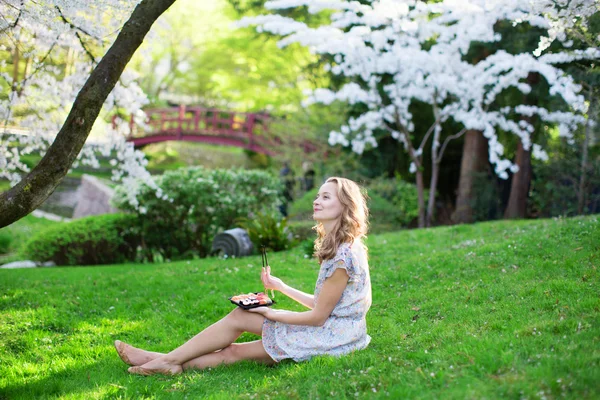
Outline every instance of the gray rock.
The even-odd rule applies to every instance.
[[[72,219],[62,217],[51,213],[45,212],[41,210],[37,209],[39,210],[34,210],[31,215],[38,218],[42,218],[54,221],[63,222],[67,222],[71,220]]]
[[[118,212],[118,210],[110,205],[110,201],[114,194],[114,190],[100,181],[98,178],[88,175],[83,175],[80,186],[77,192],[78,200],[73,214],[73,218],[80,218],[86,216]]]
[[[0,268],[5,269],[29,268],[34,268],[38,266],[34,261],[27,260],[25,261],[17,261],[2,265]]]
[[[44,267],[54,267],[57,265],[52,261],[47,261],[49,262],[38,263],[39,266]]]

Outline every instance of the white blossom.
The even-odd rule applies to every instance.
[[[591,0],[573,0],[562,6],[552,1],[494,0],[447,0],[437,3],[414,0],[381,0],[363,4],[352,1],[299,0],[268,1],[267,7],[272,10],[304,6],[315,12],[325,9],[335,9],[329,25],[314,27],[275,15],[243,18],[243,26],[256,25],[259,30],[282,35],[281,46],[297,43],[309,47],[314,53],[332,56],[334,62],[326,68],[333,73],[345,76],[350,82],[337,91],[323,88],[307,93],[306,105],[315,103],[330,104],[335,101],[366,104],[368,111],[349,120],[346,126],[330,133],[329,143],[350,146],[359,154],[374,142],[372,132],[377,129],[385,129],[411,153],[415,165],[410,169],[415,172],[422,156],[422,147],[409,142],[406,135],[415,129],[409,108],[415,100],[427,103],[437,110],[437,121],[433,127],[432,152],[440,150],[444,135],[440,124],[451,118],[465,128],[480,130],[488,140],[490,161],[501,178],[509,177],[505,171],[515,171],[519,168],[504,158],[504,149],[496,132],[501,130],[518,136],[525,149],[531,149],[534,127],[526,118],[535,115],[543,121],[558,125],[560,134],[569,138],[578,125],[583,124],[586,106],[578,84],[555,65],[581,59],[591,60],[600,58],[600,50],[594,49],[531,54],[527,53],[514,54],[501,50],[474,64],[463,60],[473,41],[496,42],[502,38],[493,28],[499,21],[510,20],[515,25],[523,23],[550,30],[552,36],[546,43],[558,39],[564,42],[564,29],[575,23],[564,19],[574,18],[580,21],[599,9]],[[532,90],[526,79],[532,73],[537,73],[548,82],[550,94],[561,96],[571,111],[550,111],[540,107],[529,106],[505,107],[499,111],[491,106],[497,104],[499,95],[513,87],[525,95]],[[379,83],[385,75],[388,82],[382,88]],[[535,155],[543,154],[536,146]],[[514,121],[515,114],[523,117]]]
[[[537,144],[533,144],[532,149],[532,156],[536,159],[543,161],[548,161],[549,159],[548,154],[543,150],[541,146]]]
[[[21,160],[21,155],[37,153],[43,156],[62,126],[75,99],[101,55],[112,43],[121,27],[139,1],[105,0],[92,1],[82,0],[56,0],[52,2],[39,2],[7,0],[2,7],[3,17],[0,21],[0,30],[10,38],[9,45],[18,45],[23,57],[27,57],[31,63],[27,77],[19,76],[16,82],[11,74],[2,74],[1,78],[12,89],[5,100],[0,100],[0,178],[8,178],[13,186],[30,170]],[[114,152],[117,156],[109,162],[114,167],[113,178],[122,182],[130,189],[129,199],[132,204],[137,204],[135,197],[139,179],[158,190],[145,166],[147,162],[141,152],[134,150],[132,145],[125,140],[130,128],[125,121],[117,120],[114,127],[108,121],[116,109],[126,114],[132,114],[136,123],[143,126],[144,115],[140,108],[148,102],[146,96],[136,83],[137,74],[127,68],[108,97],[87,141],[73,166],[87,165],[95,168],[99,167],[98,154],[108,157]],[[45,59],[55,54],[67,54],[72,54],[73,62],[67,66],[56,66]],[[84,37],[89,47],[85,49],[77,35]],[[21,150],[15,147],[9,148],[10,142],[19,142]],[[19,116],[14,110],[28,110],[23,116]],[[19,130],[12,130],[12,126],[18,126]],[[15,50],[4,47],[2,51]],[[94,53],[92,58],[88,52]]]

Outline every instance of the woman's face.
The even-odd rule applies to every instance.
[[[323,185],[320,188],[316,198],[313,203],[313,219],[322,223],[324,222],[337,220],[341,215],[343,207],[337,196],[337,184],[333,182],[328,182]]]

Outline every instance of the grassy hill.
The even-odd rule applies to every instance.
[[[168,351],[231,310],[228,295],[260,289],[260,256],[225,260],[212,259],[161,264],[0,271],[0,398],[209,398],[213,399],[400,398],[548,398],[598,398],[600,394],[600,308],[599,285],[600,249],[600,217],[527,221],[507,221],[380,234],[368,238],[374,302],[367,319],[372,342],[366,350],[340,358],[321,357],[305,363],[284,362],[272,368],[249,362],[170,377],[131,377],[111,346],[116,338],[157,351]],[[318,266],[298,249],[269,255],[274,275],[307,292],[314,288]],[[277,293],[278,308],[302,309]],[[253,335],[243,335],[241,341],[254,340]]]

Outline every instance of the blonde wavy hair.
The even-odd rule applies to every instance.
[[[359,187],[356,183],[348,179],[336,177],[330,177],[325,183],[334,182],[337,187],[337,196],[342,206],[342,212],[337,223],[329,234],[326,234],[323,226],[320,222],[313,228],[317,233],[317,238],[315,241],[315,255],[320,262],[334,258],[340,245],[344,243],[348,243],[353,244],[355,240],[359,240],[366,252],[367,249],[362,240],[366,235],[368,230],[368,220],[369,212],[367,206],[367,197],[366,192]]]

